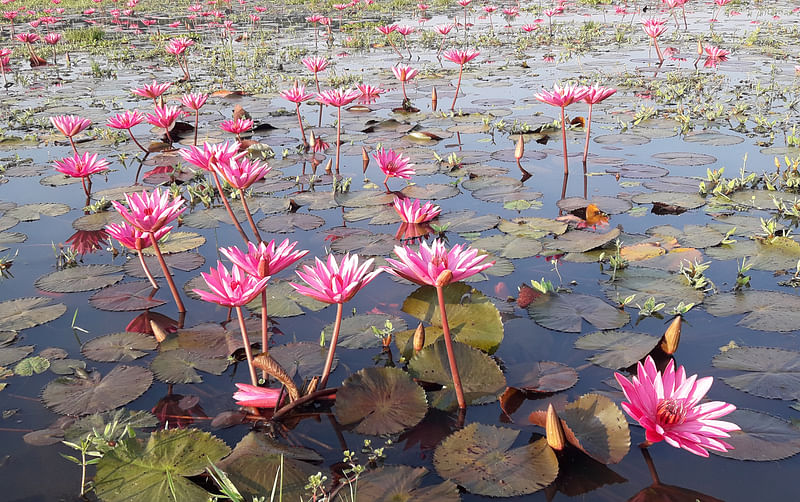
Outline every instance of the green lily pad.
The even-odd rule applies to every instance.
[[[551,234],[558,236],[566,232],[568,225],[567,223],[551,219],[534,217],[526,217],[522,218],[515,218],[511,220],[501,220],[497,228],[502,232],[520,237],[525,237],[535,239]]]
[[[578,372],[573,368],[558,362],[548,361],[540,361],[532,364],[528,362],[518,363],[506,368],[506,375],[508,386],[529,392],[544,393],[550,393],[559,392],[570,388],[578,382]]]
[[[30,297],[8,300],[0,303],[0,332],[5,331],[16,331],[32,327],[49,322],[61,316],[66,310],[66,306],[60,303],[52,305],[46,305],[52,300],[44,297]]]
[[[706,199],[695,193],[670,192],[666,191],[664,192],[658,192],[637,194],[632,198],[632,202],[639,204],[653,204],[657,206],[671,206],[682,210],[695,209],[701,207],[706,203]]]
[[[615,370],[629,367],[646,357],[659,342],[661,338],[645,334],[615,330],[613,331],[600,331],[584,335],[575,342],[575,348],[585,350],[598,350],[604,351],[589,358],[589,361],[602,367]]]
[[[670,272],[676,272],[680,271],[681,267],[690,265],[696,262],[702,262],[703,255],[699,250],[692,248],[686,248],[683,247],[670,249],[667,253],[646,259],[631,262],[631,266],[638,267],[643,267]]]
[[[446,199],[453,197],[459,194],[460,192],[457,187],[451,184],[438,184],[433,183],[425,185],[408,185],[400,191],[407,197],[413,199],[428,200],[430,201]]]
[[[0,232],[0,252],[10,249],[6,244],[16,244],[25,242],[27,239],[27,235],[17,232]]]
[[[312,211],[324,210],[333,208],[339,205],[335,197],[334,197],[329,190],[324,192],[304,192],[292,195],[292,198],[296,203],[307,208]],[[286,210],[289,204],[287,199],[264,199],[267,200],[274,200],[278,202],[283,206],[282,211],[273,211],[276,212],[281,212]]]
[[[228,331],[217,323],[204,323],[188,328],[182,329],[177,332],[178,345],[183,349],[196,355],[206,358],[226,358],[244,346],[241,334],[237,331]],[[260,330],[248,330],[248,339],[253,343],[260,341]]]
[[[632,204],[627,200],[615,197],[603,196],[594,196],[590,201],[580,197],[572,197],[559,200],[557,203],[558,208],[568,212],[572,212],[577,210],[586,208],[589,204],[593,204],[599,208],[602,212],[611,215],[621,214],[631,210]]]
[[[469,210],[461,210],[440,214],[436,221],[437,225],[444,227],[449,231],[460,233],[471,232],[480,232],[488,230],[495,227],[500,220],[499,216],[493,215],[478,215],[475,211]]]
[[[583,319],[600,330],[615,329],[628,323],[630,319],[629,315],[595,297],[581,294],[547,294],[537,298],[528,306],[528,311],[532,319],[542,326],[553,330],[577,333],[581,332]]]
[[[149,351],[155,350],[158,346],[158,344],[154,337],[146,334],[129,332],[121,332],[98,337],[87,342],[80,348],[84,356],[91,360],[103,362],[129,362],[148,355]]]
[[[179,232],[173,231],[168,234],[165,241],[159,243],[159,248],[163,254],[178,253],[195,249],[203,245],[206,241],[205,237],[199,234],[191,232]],[[151,246],[142,251],[146,255],[155,255],[155,251]]]
[[[800,298],[796,295],[773,291],[765,291],[749,290],[715,295],[706,300],[705,307],[710,314],[716,317],[722,317],[747,313],[737,324],[754,330],[788,332],[796,330],[800,324]]]
[[[360,255],[373,256],[378,256],[389,255],[392,251],[397,243],[393,235],[381,233],[358,233],[339,238],[333,241],[331,248],[334,252],[341,253],[356,253]]]
[[[86,368],[86,362],[78,359],[60,359],[52,361],[49,370],[56,375],[71,375],[75,374],[76,369],[82,370]]]
[[[157,355],[150,364],[150,368],[157,379],[166,383],[176,384],[201,383],[203,379],[196,370],[202,371],[216,375],[220,375],[228,368],[228,358],[209,358],[181,349],[176,349],[163,352]]]
[[[357,492],[359,499],[367,500],[371,502],[399,502],[403,501],[426,502],[457,502],[461,500],[457,486],[452,482],[448,480],[438,484],[420,487],[423,477],[428,473],[428,469],[421,467],[414,467],[403,465],[387,465],[369,471],[359,477]],[[349,495],[340,493],[337,498],[337,502],[350,502]]]
[[[662,167],[646,164],[638,164],[633,163],[629,164],[624,164],[617,166],[610,166],[605,169],[607,173],[618,174],[622,177],[627,178],[647,179],[663,177],[670,173],[668,170]]]
[[[751,190],[740,190],[729,195],[729,199],[735,203],[740,205],[757,209],[772,210],[776,209],[775,200],[782,201],[791,207],[797,198],[796,193],[773,190],[759,190],[753,189]]]
[[[690,286],[683,275],[670,274],[659,270],[636,268],[630,268],[617,273],[616,280],[606,288],[606,297],[612,301],[617,301],[618,297],[623,299],[630,295],[635,294],[639,303],[646,301],[651,295],[658,302],[664,302],[667,309],[676,306],[681,302],[699,304],[703,302],[705,296],[703,292]]]
[[[14,374],[20,376],[31,376],[35,374],[40,374],[47,370],[50,366],[50,361],[44,357],[36,356],[29,357],[22,360],[17,363],[14,368]]]
[[[200,267],[205,263],[205,259],[201,254],[194,252],[181,252],[177,253],[164,255],[164,259],[167,265],[170,270],[178,270],[186,272],[194,270]],[[139,278],[147,278],[141,264],[137,258],[136,260],[129,260],[124,267],[125,273],[131,276]],[[146,256],[145,261],[153,277],[161,278],[165,276],[156,256]]]
[[[185,477],[202,474],[208,467],[210,462],[217,462],[230,451],[225,443],[206,432],[195,429],[173,429],[152,432],[146,444],[137,438],[123,440],[99,460],[94,486],[97,497],[107,502],[143,502],[148,501],[192,502],[209,501],[213,495]]]
[[[622,411],[615,403],[605,396],[590,393],[582,396],[559,412],[567,441],[578,448],[597,461],[606,464],[620,462],[628,452],[630,447],[630,434],[628,424]],[[530,414],[529,420],[534,424],[544,427],[546,422],[546,411],[536,411]]]
[[[0,348],[0,367],[12,364],[26,357],[33,352],[35,346],[31,345],[25,346],[17,346]]]
[[[496,350],[503,338],[503,327],[499,312],[492,302],[480,292],[463,283],[453,283],[443,288],[445,307],[451,335],[455,340],[490,353]],[[423,322],[426,326],[426,345],[430,345],[442,336],[442,324],[436,289],[430,286],[422,286],[415,291],[404,301],[402,310]],[[395,333],[396,342],[403,354],[410,356],[413,349],[410,345],[410,341],[413,336],[413,330]]]
[[[308,462],[319,462],[323,459],[310,449],[287,446],[277,442],[260,433],[250,432],[236,445],[232,453],[218,464],[242,494],[249,498],[271,493],[277,476],[282,483],[282,494],[285,500],[298,500],[306,495],[305,486],[308,482],[308,477],[318,472],[319,468]]]
[[[19,220],[15,218],[4,215],[0,217],[0,232],[7,230],[13,227],[19,223]]]
[[[89,298],[89,304],[100,310],[111,311],[133,311],[144,310],[164,305],[166,301],[154,298],[154,292],[149,281],[136,281],[134,282],[129,282],[106,288],[96,293]]]
[[[68,293],[88,291],[106,287],[121,281],[124,276],[123,267],[105,264],[94,264],[82,266],[73,267],[53,272],[36,280],[35,285],[39,290],[55,293]]]
[[[579,253],[589,251],[603,246],[613,241],[619,237],[621,231],[618,227],[604,233],[581,230],[571,230],[556,238],[550,241],[546,241],[544,247],[548,250],[556,250],[564,252],[570,252]]]
[[[737,389],[760,397],[789,400],[800,399],[800,352],[785,349],[761,347],[735,347],[716,355],[712,361],[713,366],[722,369],[746,371],[747,373],[731,377],[722,377],[726,383]]]
[[[707,154],[691,152],[660,152],[652,155],[653,158],[668,166],[700,166],[712,164],[717,161],[716,157]]]
[[[268,233],[290,233],[296,230],[312,230],[320,227],[325,224],[325,220],[319,216],[307,213],[288,213],[284,214],[278,214],[266,217],[257,222],[258,229]]]
[[[114,223],[118,224],[124,222],[124,220],[117,211],[104,211],[82,216],[73,221],[72,225],[75,230],[88,231],[98,231],[104,229],[107,224]]]
[[[369,206],[361,208],[357,208],[349,211],[344,214],[345,221],[350,222],[360,221],[370,219],[369,224],[373,225],[377,225],[397,223],[401,222],[401,219],[393,208],[389,206]]]
[[[69,205],[57,203],[34,203],[18,206],[10,210],[4,215],[16,219],[23,222],[38,221],[42,215],[46,216],[55,217],[68,213],[70,209]]]
[[[61,377],[49,383],[43,391],[42,398],[46,406],[57,413],[68,415],[83,415],[111,410],[124,405],[134,400],[143,394],[152,384],[153,375],[148,369],[137,366],[118,365],[102,379],[99,372],[92,372],[88,378],[68,377]]]
[[[387,367],[383,368],[365,368],[348,377],[337,392],[336,399],[335,415],[339,423],[345,426],[352,426],[354,431],[361,434],[378,435],[398,433],[419,423],[427,412],[427,402],[424,390],[412,380],[408,373],[396,368]]]
[[[485,250],[509,259],[526,258],[538,255],[542,250],[542,246],[540,242],[534,239],[523,237],[516,237],[512,235],[493,235],[493,236],[477,239],[471,243],[471,247]]]
[[[305,342],[296,342],[271,348],[270,352],[270,356],[281,365],[281,367],[294,379],[297,375],[302,380],[321,375],[324,367],[327,351],[327,349],[317,344]],[[332,370],[336,368],[338,359],[334,359]]]
[[[706,225],[685,225],[682,231],[674,227],[666,225],[649,228],[646,233],[649,235],[674,237],[679,242],[681,246],[700,249],[715,246],[721,243],[724,238],[724,234]]]
[[[554,452],[548,447],[545,438],[514,449],[510,448],[521,431],[476,423],[472,423],[446,438],[435,451],[434,464],[439,475],[455,482],[471,493],[495,497],[504,497],[530,494],[542,489],[554,480],[558,473],[558,461]]]
[[[305,309],[316,312],[328,306],[328,304],[323,302],[318,301],[299,293],[290,285],[288,281],[277,281],[270,282],[266,289],[267,297],[267,305],[269,317],[290,317],[303,314]],[[254,312],[260,312],[261,304],[260,296],[247,305],[248,309]]]
[[[453,342],[453,348],[467,404],[483,404],[495,401],[506,388],[506,380],[497,364],[486,354],[463,343]],[[445,410],[454,409],[457,405],[444,339],[437,342],[422,349],[409,362],[408,369],[411,376],[418,380],[442,385],[443,389],[427,393],[432,406]]]
[[[72,442],[79,443],[94,431],[101,431],[105,429],[106,425],[116,423],[117,427],[114,430],[115,434],[108,439],[115,440],[120,440],[125,433],[126,427],[130,427],[135,430],[153,427],[157,427],[159,424],[157,417],[148,411],[135,410],[129,410],[122,408],[117,410],[101,413],[97,413],[79,418],[74,423],[64,430],[64,439]]]
[[[199,229],[210,229],[217,228],[221,225],[226,226],[232,224],[227,211],[224,207],[216,207],[200,210],[196,210],[187,215],[183,216],[183,224],[188,227]],[[240,222],[245,222],[246,216],[241,204],[237,204],[235,208],[232,204],[233,213]]]
[[[373,326],[379,330],[384,329],[386,321],[392,322],[392,326],[395,331],[402,331],[407,329],[406,322],[402,319],[395,316],[376,314],[363,314],[343,319],[341,324],[337,346],[351,349],[372,348],[380,347],[382,344],[381,338],[377,336],[372,329]],[[333,322],[324,328],[324,330],[326,340],[331,340],[334,324]]]
[[[741,460],[764,461],[777,461],[793,456],[800,452],[800,430],[790,422],[784,420],[762,412],[744,409],[738,409],[724,417],[724,420],[737,424],[742,430],[730,432],[730,437],[723,440],[735,448],[726,452],[709,451],[716,455]]]

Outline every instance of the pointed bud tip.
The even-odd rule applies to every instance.
[[[563,426],[552,404],[549,404],[546,416],[546,423],[545,427],[546,431],[546,439],[549,446],[554,450],[559,451],[563,450],[566,445],[566,440]]]
[[[425,329],[421,321],[417,327],[414,334],[413,339],[413,347],[415,352],[419,352],[424,347],[425,343]]]
[[[448,269],[446,269],[441,272],[437,278],[435,283],[436,287],[442,287],[450,283],[453,277],[453,272]]]
[[[671,355],[676,352],[680,341],[681,331],[682,316],[678,315],[675,318],[667,329],[660,343],[660,347],[665,354]]]

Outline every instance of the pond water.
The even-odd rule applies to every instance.
[[[442,39],[433,26],[465,19],[458,3],[437,2],[424,12],[409,2],[350,6],[339,31],[339,11],[328,5],[217,4],[232,32],[176,4],[167,11],[145,1],[117,19],[103,2],[93,14],[80,14],[89,6],[64,0],[65,11],[50,31],[67,33],[56,49],[56,64],[30,68],[25,47],[4,23],[0,47],[13,47],[6,89],[0,93],[0,265],[11,263],[0,280],[0,359],[4,365],[0,458],[5,501],[78,500],[81,468],[58,455],[77,453],[60,442],[78,416],[118,408],[157,413],[163,427],[207,430],[232,449],[252,430],[281,444],[293,476],[317,472],[338,480],[343,450],[361,451],[365,439],[384,449],[383,465],[427,468],[422,486],[439,486],[447,495],[412,493],[409,500],[485,500],[520,482],[509,473],[531,470],[499,454],[482,490],[475,488],[477,471],[451,477],[441,472],[448,459],[464,460],[441,446],[447,436],[483,424],[502,428],[516,449],[545,435],[528,417],[552,404],[560,413],[585,394],[601,394],[630,425],[630,440],[621,432],[586,432],[609,449],[607,433],[626,448],[614,461],[592,461],[575,448],[558,457],[559,479],[510,500],[760,500],[767,486],[777,499],[791,496],[799,469],[800,433],[797,429],[797,325],[800,246],[790,231],[798,222],[798,71],[792,59],[798,12],[790,2],[689,3],[674,19],[656,2],[607,5],[565,4],[563,13],[544,14],[551,6],[524,2],[508,28],[499,8],[490,19],[476,1],[469,7],[467,32],[460,25],[445,39],[444,48],[476,48],[481,54],[465,66],[454,114],[450,112],[459,66],[436,56]],[[146,158],[128,136],[105,127],[106,119],[128,108],[152,113],[153,102],[129,92],[152,81],[173,82],[163,100],[177,106],[184,91],[212,94],[199,113],[198,143],[234,140],[218,126],[242,108],[256,123],[246,135],[254,159],[269,151],[271,170],[248,197],[263,239],[291,240],[311,258],[350,251],[384,266],[398,240],[399,219],[393,212],[374,158],[363,172],[362,149],[391,148],[409,157],[417,173],[411,180],[389,179],[389,190],[440,205],[439,229],[449,245],[463,243],[488,251],[496,265],[458,285],[447,310],[491,357],[485,360],[504,382],[459,416],[452,397],[437,402],[437,387],[430,385],[426,418],[392,434],[366,435],[338,422],[345,412],[323,403],[306,407],[278,422],[248,421],[231,397],[235,384],[249,381],[235,313],[186,292],[205,287],[199,274],[224,258],[217,248],[243,244],[219,201],[193,203],[164,245],[187,312],[180,318],[161,274],[156,324],[181,326],[158,345],[150,333],[116,342],[101,337],[144,326],[138,309],[108,310],[109,295],[128,302],[119,286],[145,280],[136,256],[99,233],[114,207],[89,208],[80,181],[54,175],[53,161],[72,155],[72,146],[48,121],[54,115],[80,115],[94,124],[75,137],[77,151],[95,153],[111,162],[108,172],[93,175],[90,202],[124,200],[123,193],[172,184],[168,174],[150,176],[153,168],[178,166],[182,158],[155,145]],[[729,441],[736,449],[723,456],[700,457],[660,442],[648,448],[662,485],[652,487],[653,475],[639,447],[645,431],[616,407],[625,399],[613,377],[653,351],[663,369],[669,357],[656,348],[680,301],[696,305],[685,313],[676,362],[690,374],[715,377],[708,398],[732,403],[740,410],[726,418],[743,426]],[[431,333],[432,293],[384,272],[345,304],[343,337],[328,387],[337,387],[365,368],[406,365],[400,346],[424,315]],[[321,330],[329,337],[337,309],[298,296],[285,282],[298,280],[291,267],[270,280],[271,353],[286,365],[302,354],[297,384],[322,371]],[[303,152],[295,109],[277,93],[299,79],[311,91],[315,80],[299,60],[312,54],[326,58],[331,66],[319,75],[322,89],[366,83],[388,90],[374,102],[342,109],[341,179],[351,182],[337,194],[325,164],[336,161],[336,108],[304,103],[299,107],[307,130],[331,145],[313,157]],[[581,160],[588,107],[582,102],[567,106],[569,177],[564,177],[559,109],[537,100],[533,94],[567,82],[615,87],[618,92],[593,108],[586,176]],[[125,402],[104,407],[61,392],[52,382],[105,376],[123,365],[142,368],[139,382],[122,378],[100,400]],[[522,392],[538,363],[557,362],[568,382],[555,392]],[[221,462],[236,483],[261,461],[275,465],[276,442],[252,448],[244,462]],[[164,43],[183,34],[197,40],[187,54],[192,79],[186,82]],[[666,57],[661,65],[640,22],[649,15],[668,20],[659,44]],[[390,68],[401,62],[421,71],[404,89],[415,111],[402,110],[403,92]],[[407,42],[393,34],[401,59],[374,26],[394,23],[415,27]],[[41,17],[50,6],[35,1],[15,20],[15,33],[49,31],[20,24]],[[589,202],[608,214],[608,224],[577,230]],[[193,145],[191,114],[172,133],[178,150]],[[163,131],[144,123],[131,130],[143,145],[164,140]],[[368,326],[382,328],[390,317],[395,331],[388,355]],[[698,43],[731,51],[729,57],[709,63],[695,52]],[[332,17],[332,30],[315,33],[304,18],[316,11]],[[185,196],[211,182],[188,174],[173,189]],[[528,303],[530,281],[543,279],[558,289]],[[399,477],[370,481],[366,472],[360,488],[374,494],[375,484],[400,485]],[[102,29],[103,40],[85,44],[83,25]],[[665,304],[658,315],[639,316],[649,298]],[[260,337],[256,307],[247,322],[254,342]],[[518,166],[514,155],[520,132],[526,145]],[[476,375],[495,375],[477,363],[465,366]],[[36,52],[52,61],[51,46],[35,45]],[[153,424],[137,431],[137,439],[149,438]],[[624,264],[615,273],[616,241]],[[123,500],[105,488],[101,500]],[[616,310],[617,302],[635,293],[629,305]],[[242,213],[238,215],[246,234],[253,236]],[[710,265],[690,278],[688,268]],[[210,480],[191,479],[216,492]],[[94,249],[74,251],[75,241]]]

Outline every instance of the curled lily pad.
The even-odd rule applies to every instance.
[[[587,359],[593,363],[608,369],[618,369],[627,368],[639,361],[644,359],[660,341],[660,337],[651,336],[647,334],[613,330],[615,331],[600,331],[584,335],[575,342],[575,347],[584,350],[597,350],[604,351]]]
[[[507,368],[506,376],[509,387],[521,389],[528,392],[545,393],[559,392],[570,388],[578,382],[578,372],[573,368],[558,362],[548,361],[540,361],[531,364],[527,362],[519,363]]]
[[[412,380],[406,372],[396,368],[365,368],[348,377],[337,392],[335,412],[336,418],[342,425],[354,427],[354,431],[361,434],[378,435],[398,433],[419,423],[427,412],[427,402],[424,390]]]
[[[506,388],[506,380],[497,364],[487,354],[462,343],[454,342],[453,347],[461,378],[466,402],[470,404],[482,404],[495,401]],[[444,341],[440,339],[435,343],[424,348],[411,359],[408,368],[411,376],[421,381],[439,384],[443,386],[442,390],[428,392],[429,400],[434,407],[441,409],[454,409],[457,404]]]
[[[800,299],[797,295],[771,291],[763,291],[750,290],[744,291],[714,295],[706,301],[705,306],[707,311],[714,316],[718,317],[743,314],[747,313],[737,324],[754,330],[787,332],[796,330],[800,324]]]
[[[514,496],[531,494],[545,487],[556,478],[558,471],[558,461],[554,452],[548,447],[545,439],[513,449],[511,447],[519,434],[518,430],[497,427],[476,423],[472,423],[451,435],[442,442],[434,454],[434,464],[439,475],[455,482],[471,493],[496,497]]]
[[[0,303],[0,332],[5,331],[16,331],[32,327],[49,322],[61,316],[66,310],[66,306],[62,304],[47,305],[52,300],[42,297],[32,297],[9,300]]]
[[[154,431],[146,443],[136,438],[125,439],[103,456],[98,463],[94,485],[97,496],[107,502],[130,502],[161,501],[182,502],[210,500],[211,494],[185,477],[200,475],[208,468],[209,463],[217,462],[230,451],[223,441],[214,437],[210,433],[191,428]]]
[[[156,292],[148,281],[138,281],[134,282],[129,282],[110,287],[99,291],[89,298],[89,304],[100,310],[113,311],[132,311],[143,310],[160,306],[166,303],[166,301],[154,298]]]
[[[549,294],[538,297],[529,305],[528,310],[532,319],[544,327],[558,331],[572,332],[577,333],[581,332],[583,319],[599,329],[616,329],[628,323],[630,319],[629,315],[595,297],[581,294]]]
[[[452,481],[445,481],[435,485],[419,486],[429,469],[422,467],[414,467],[403,465],[392,465],[379,467],[369,471],[358,478],[358,497],[373,502],[392,502],[405,501],[426,502],[460,502],[460,498],[458,488]],[[344,495],[340,492],[336,502],[349,502],[349,495]]]
[[[800,430],[790,422],[784,420],[762,412],[744,409],[738,409],[723,418],[738,425],[742,430],[730,432],[730,437],[723,439],[735,448],[724,453],[710,450],[712,454],[734,459],[760,461],[775,461],[790,457],[800,452]]]
[[[116,367],[103,378],[98,372],[93,372],[88,378],[68,377],[61,377],[49,383],[43,391],[42,398],[46,406],[57,413],[68,415],[83,415],[111,410],[124,405],[136,399],[146,391],[152,383],[153,375],[148,369],[137,366],[127,366],[121,365]]]
[[[93,264],[68,268],[45,275],[36,280],[35,286],[41,290],[56,293],[67,293],[87,291],[104,288],[120,281],[123,277],[123,267],[105,264]]]
[[[737,389],[760,397],[789,400],[800,399],[800,352],[785,349],[761,347],[735,347],[727,350],[715,356],[712,363],[716,368],[746,371],[744,374],[722,378],[726,383]]]
[[[150,366],[157,379],[166,383],[174,383],[185,384],[203,382],[202,378],[196,370],[202,371],[216,375],[221,375],[228,366],[228,358],[209,358],[181,349],[164,351],[155,357]]]
[[[342,319],[337,346],[353,349],[370,348],[376,348],[382,346],[381,338],[374,333],[373,327],[379,330],[383,329],[387,321],[392,324],[392,329],[399,331],[406,330],[407,326],[403,319],[393,316],[378,314],[364,314]],[[327,340],[331,340],[334,324],[333,322],[325,327],[323,331]]]
[[[620,462],[627,453],[630,447],[630,434],[628,424],[621,410],[615,403],[605,396],[590,393],[582,396],[568,405],[558,413],[563,425],[567,441],[581,450],[599,462],[606,464]],[[532,423],[544,427],[546,422],[546,411],[536,411],[531,414],[529,418]]]

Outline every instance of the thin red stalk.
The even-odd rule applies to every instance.
[[[76,146],[72,137],[70,136],[69,135],[68,139],[72,147],[75,154],[77,155],[78,153]]]
[[[199,109],[195,110],[195,117],[194,134],[193,145],[196,146],[197,144],[198,131],[199,123]]]
[[[653,40],[656,51],[660,62],[662,62],[665,60],[664,59],[657,41],[657,38],[654,37]]]
[[[408,100],[405,87],[405,80],[401,80],[401,85],[404,98],[404,103]]]
[[[438,300],[442,324],[443,336],[445,343],[449,362],[450,370],[452,375],[454,388],[460,410],[466,408],[466,403],[459,373],[453,348],[451,336],[447,319],[443,290],[443,286],[436,286]]]
[[[456,91],[455,93],[453,102],[451,106],[451,111],[454,111],[455,104],[459,93],[463,70],[463,63],[460,67],[458,81]]]
[[[336,174],[339,175],[340,150],[341,144],[340,134],[341,130],[341,105],[337,109],[337,134],[336,157],[336,162],[335,166]]]
[[[253,386],[258,386],[258,381],[254,366],[253,365],[253,357],[248,336],[247,333],[241,306],[236,306],[235,309],[236,309],[245,351],[251,380]]]
[[[170,273],[157,242],[154,232],[148,232],[154,249],[160,265],[165,275],[169,287],[179,312],[182,313],[187,312],[181,299],[173,279]]]
[[[82,186],[87,197],[87,199],[90,198],[90,193],[87,187],[86,182],[86,177],[81,177]]]
[[[583,161],[584,167],[587,162],[588,152],[590,137],[591,124],[592,114],[592,109],[593,105],[589,102],[589,108],[587,120],[586,134]]]
[[[325,389],[333,363],[335,352],[342,320],[343,310],[343,303],[337,303],[337,315],[327,356],[321,379],[317,388],[319,390]]]
[[[143,151],[148,154],[149,150],[142,146],[137,140],[130,129],[128,129],[129,134],[134,143]]]
[[[391,39],[390,35],[388,33],[387,35],[387,39],[394,50],[401,59],[405,58],[404,57],[399,51],[396,46]]]
[[[262,307],[261,312],[262,343],[262,353],[268,354],[268,343],[269,339],[268,326],[267,298],[266,293],[266,288],[262,291],[261,298]]]
[[[304,146],[304,147],[308,147],[306,136],[304,131],[304,127],[301,115],[300,114],[299,107],[299,103],[296,103],[296,111],[298,119],[298,121]]]
[[[159,289],[159,286],[152,275],[146,262],[143,254],[141,250],[137,250],[138,257],[141,265],[146,276],[154,289]]]
[[[257,228],[250,211],[243,190],[239,189],[239,193],[246,216],[249,223],[259,244],[262,242],[262,239]]]
[[[234,225],[239,232],[246,245],[249,241],[249,240],[246,234],[236,218],[227,199],[225,195],[218,175],[215,170],[212,169],[211,171],[221,198],[226,209]]]
[[[567,148],[566,131],[565,112],[565,108],[563,105],[561,108],[562,136],[563,149],[564,163],[564,174],[567,175],[568,173],[568,163]]]

